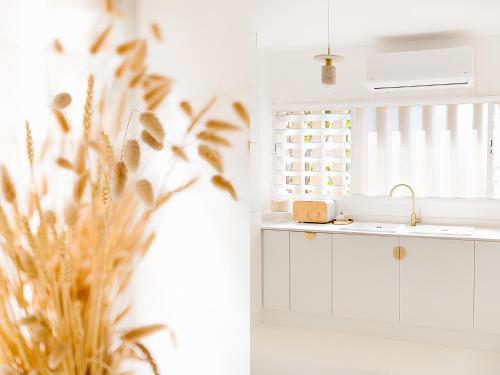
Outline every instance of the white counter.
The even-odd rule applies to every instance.
[[[300,231],[346,234],[360,234],[386,236],[400,236],[420,237],[435,238],[452,239],[469,240],[492,241],[500,241],[500,229],[490,228],[475,228],[471,235],[453,235],[409,233],[409,226],[404,226],[398,231],[393,233],[355,230],[349,231],[349,225],[333,225],[332,223],[322,224],[298,223],[292,221],[284,222],[263,221],[261,225],[261,229],[275,230]]]

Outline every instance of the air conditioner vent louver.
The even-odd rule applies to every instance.
[[[367,87],[373,92],[387,92],[404,90],[427,89],[437,89],[466,88],[474,86],[473,67],[473,49],[468,47],[453,48],[381,54],[370,57],[367,62],[367,76],[371,78],[367,79]]]

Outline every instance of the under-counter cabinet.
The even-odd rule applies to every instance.
[[[295,232],[290,232],[290,309],[294,312],[316,314],[331,314],[332,302],[332,235],[323,233]]]
[[[476,241],[475,246],[475,264],[474,319],[474,324],[475,332],[482,333],[487,333],[500,334],[500,243],[496,242],[490,242]]]
[[[392,255],[399,245],[399,238],[368,235],[333,235],[333,315],[340,317],[397,323],[399,319],[399,261]]]
[[[405,324],[469,331],[473,331],[474,269],[474,241],[420,238],[400,237],[400,246],[405,250],[405,255],[400,262],[400,323]]]
[[[289,298],[290,289],[289,288],[289,268],[290,264],[289,251],[289,232],[285,231],[273,231],[265,230],[262,237],[263,251],[263,304],[264,308],[272,310],[279,310],[288,311],[290,303]]]

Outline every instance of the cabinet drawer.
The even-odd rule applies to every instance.
[[[289,232],[285,231],[264,230],[262,238],[263,246],[263,304],[264,308],[274,310],[281,310],[288,311],[290,304],[289,297],[290,293],[289,282],[289,267],[290,263],[289,250]]]
[[[332,303],[332,235],[323,233],[290,232],[290,294],[291,298],[290,302],[291,310],[295,312],[317,314],[330,314]]]

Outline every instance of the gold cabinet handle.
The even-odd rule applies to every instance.
[[[304,237],[309,240],[313,240],[316,236],[316,233],[312,232],[304,232]]]
[[[400,246],[398,246],[393,250],[393,254],[394,258],[398,260],[402,260],[406,255],[406,252],[404,248]]]

